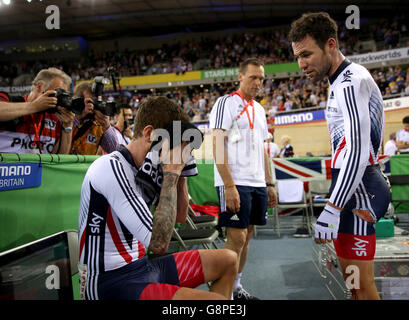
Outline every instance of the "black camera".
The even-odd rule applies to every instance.
[[[56,94],[52,94],[49,96],[55,96],[57,99],[57,106],[60,106],[65,108],[73,112],[78,115],[80,115],[83,111],[85,107],[84,101],[83,98],[73,98],[73,97],[71,93],[59,88],[57,88],[56,90],[55,88]],[[53,108],[49,108],[48,112],[52,113],[57,112],[57,109]]]
[[[94,77],[94,81],[92,85],[92,92],[95,98],[93,100],[94,109],[99,111],[105,115],[108,116],[112,117],[116,114],[119,113],[119,106],[113,101],[103,101],[102,98],[103,93],[104,85],[109,84],[109,79],[107,79],[101,76]]]
[[[99,111],[102,113],[107,116],[113,117],[115,114],[119,113],[119,109],[117,105],[114,101],[102,101],[102,100],[98,98],[94,98],[93,101],[94,109]]]

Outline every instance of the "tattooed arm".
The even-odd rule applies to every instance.
[[[178,201],[178,190],[180,189],[180,185],[179,181],[181,172],[185,165],[187,159],[182,155],[187,143],[183,143],[169,151],[169,141],[165,138],[162,148],[162,153],[161,157],[163,174],[163,178],[160,196],[158,205],[153,216],[153,221],[152,234],[149,249],[156,254],[164,254],[167,252],[170,240],[173,233],[173,229],[176,221],[177,208],[180,203]]]
[[[163,172],[163,179],[159,202],[157,207],[153,216],[153,223],[152,234],[149,249],[156,254],[164,254],[167,252],[169,244],[173,231],[176,220],[177,196],[177,187],[179,176],[177,173],[169,172]]]
[[[185,177],[180,177],[177,186],[177,211],[176,222],[180,223],[184,223],[186,221],[186,217],[188,213],[188,207],[189,199],[187,186]]]

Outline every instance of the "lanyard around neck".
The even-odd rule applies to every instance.
[[[246,112],[249,123],[250,129],[253,130],[254,128],[255,116],[255,112],[254,103],[252,99],[246,104],[245,105],[245,100],[240,91],[237,91],[233,93],[233,95],[236,94],[240,96],[243,102],[244,108],[238,116],[237,118],[240,119],[244,112]],[[248,109],[249,106],[253,107],[252,108],[252,120],[250,117]]]
[[[43,129],[44,124],[44,120],[45,116],[44,113],[39,113],[41,114],[30,114],[31,119],[33,123],[34,131],[34,140],[31,142],[39,143],[41,140],[41,132]]]

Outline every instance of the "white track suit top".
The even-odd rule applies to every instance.
[[[238,92],[223,96],[217,99],[211,111],[209,119],[211,129],[221,129],[226,130],[226,134],[230,133],[235,121],[241,135],[237,142],[229,137],[224,143],[224,147],[227,151],[228,161],[229,167],[235,184],[243,186],[265,187],[264,146],[264,142],[268,137],[268,128],[264,108],[256,101],[252,101],[253,106],[249,105],[249,101],[244,100]],[[215,164],[214,169],[214,178],[215,186],[223,186],[224,184]],[[247,104],[247,113],[244,109]]]
[[[332,149],[332,158],[331,167],[340,169],[338,179],[329,201],[339,207],[343,207],[360,185],[366,166],[377,164],[384,132],[384,109],[382,95],[371,75],[363,66],[345,60],[329,79],[330,85],[330,92],[327,104],[326,115]]]

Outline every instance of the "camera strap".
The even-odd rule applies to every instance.
[[[72,140],[72,142],[76,141],[78,139],[83,136],[88,129],[92,126],[93,122],[93,120],[89,120],[79,128]]]

